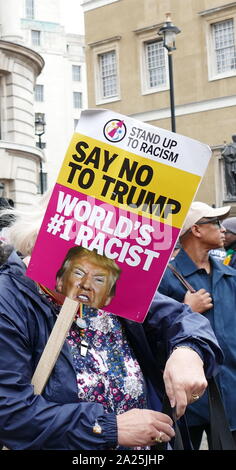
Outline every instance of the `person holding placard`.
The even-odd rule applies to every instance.
[[[85,324],[81,325],[75,318],[54,368],[41,395],[35,394],[31,380],[63,302],[63,295],[68,293],[62,282],[70,278],[59,271],[57,289],[62,292],[51,291],[33,281],[25,275],[27,259],[31,254],[43,215],[31,209],[27,215],[20,214],[8,232],[9,241],[26,257],[23,262],[14,251],[4,260],[0,270],[0,346],[2,353],[0,357],[0,441],[10,449],[21,450],[107,450],[119,448],[148,448],[159,442],[169,442],[174,436],[173,423],[170,417],[161,412],[163,392],[165,388],[172,407],[176,407],[177,417],[182,416],[187,405],[202,395],[207,385],[206,377],[213,376],[222,360],[222,354],[208,321],[201,316],[197,316],[185,305],[158,294],[153,301],[143,325],[102,311],[102,303],[113,295],[109,289],[98,304],[84,305],[83,317]],[[157,358],[160,344],[166,350],[168,358],[164,372],[164,383]],[[83,347],[84,340],[88,346]]]

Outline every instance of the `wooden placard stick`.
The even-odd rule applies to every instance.
[[[78,302],[66,297],[54,326],[48,340],[38,364],[35,371],[31,382],[34,387],[34,391],[37,395],[41,394],[48,380],[52,370],[56,362],[69,330],[76,315],[79,306]]]

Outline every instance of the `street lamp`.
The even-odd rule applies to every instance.
[[[39,136],[38,137],[38,147],[41,149],[45,148],[44,147],[42,144],[41,138],[42,136],[45,132],[45,126],[46,124],[43,117],[40,116],[35,119],[35,135]],[[43,176],[42,165],[42,161],[40,157],[40,192],[42,195],[44,191]]]
[[[173,74],[172,51],[176,49],[175,43],[176,35],[182,31],[172,23],[171,18],[171,14],[167,12],[166,17],[166,21],[164,25],[159,29],[158,34],[163,36],[163,46],[167,49],[168,53],[168,63],[169,73],[170,95],[171,119],[171,128],[172,132],[176,132],[175,115],[174,91]]]

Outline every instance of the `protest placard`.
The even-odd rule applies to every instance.
[[[95,252],[115,266],[120,272],[115,291],[110,296],[104,310],[139,322],[143,321],[172,252],[180,230],[209,161],[212,152],[208,146],[197,141],[107,110],[87,110],[82,112],[78,127],[72,138],[51,197],[31,259],[27,272],[28,276],[51,289],[56,289],[56,275],[60,269],[69,249],[73,247],[82,247],[90,252]],[[77,299],[90,306],[89,296],[83,289]]]

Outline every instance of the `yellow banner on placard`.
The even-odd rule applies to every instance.
[[[113,205],[165,223],[171,223],[175,227],[180,228],[186,216],[190,203],[194,196],[201,178],[200,176],[139,156],[115,146],[75,133],[68,148],[61,170],[58,177],[57,183]]]

